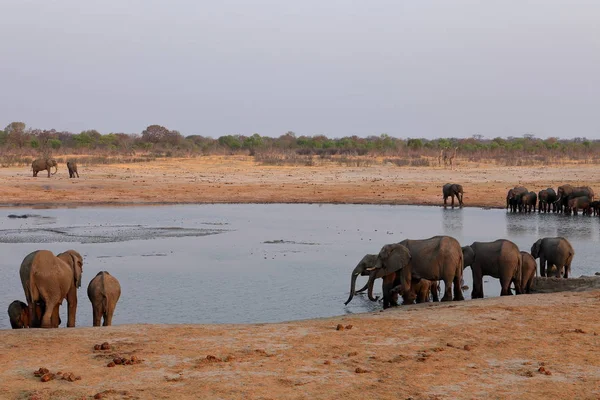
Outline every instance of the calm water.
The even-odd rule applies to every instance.
[[[77,313],[77,326],[91,326],[91,307],[86,291],[88,282],[101,270],[106,270],[119,279],[123,292],[113,319],[114,324],[139,323],[224,323],[269,322],[330,316],[375,310],[381,307],[359,295],[346,307],[351,271],[364,254],[378,252],[382,245],[410,238],[424,238],[440,234],[455,236],[462,245],[508,237],[527,252],[536,239],[546,236],[566,236],[577,251],[572,267],[573,275],[592,274],[599,269],[596,262],[597,247],[600,240],[600,218],[579,216],[510,214],[503,210],[463,209],[447,210],[437,207],[346,205],[197,205],[131,208],[89,208],[38,210],[0,210],[0,305],[5,309],[15,299],[25,300],[19,276],[19,265],[27,254],[38,249],[47,249],[56,253],[72,248],[84,254],[84,269]],[[485,296],[498,296],[500,286],[494,278],[485,277]],[[0,313],[0,328],[10,328],[6,310]],[[30,214],[26,219],[7,218],[11,214]],[[471,287],[471,269],[465,273],[465,283]],[[66,322],[66,300],[61,308],[61,319]],[[358,284],[366,283],[366,278],[359,278]],[[465,295],[470,299],[470,288]]]

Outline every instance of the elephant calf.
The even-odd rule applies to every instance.
[[[524,251],[521,251],[522,263],[522,269],[521,288],[524,293],[530,294],[533,281],[537,271],[537,264],[532,255]]]
[[[424,279],[421,279],[412,283],[410,293],[405,293],[402,295],[403,299],[403,304],[411,304],[415,302],[420,303],[428,302],[431,294],[434,302],[439,302],[439,283],[436,281],[432,281]],[[400,284],[391,290],[391,293],[394,294],[402,292],[402,285]]]
[[[8,313],[10,321],[11,327],[15,329],[29,328],[30,326],[29,310],[27,304],[17,300],[15,300],[9,305],[8,309]]]
[[[115,308],[121,293],[121,288],[118,280],[106,271],[101,271],[91,280],[88,286],[87,292],[93,308],[93,326],[100,326],[101,319],[103,319],[102,326],[108,326],[112,325],[112,319]]]
[[[69,173],[69,178],[74,178],[75,176],[76,175],[78,179],[79,178],[78,169],[77,171],[77,166],[76,162],[72,161],[68,161],[67,164],[68,171]]]
[[[574,215],[577,215],[579,209],[581,209],[583,214],[591,215],[591,210],[592,208],[590,199],[586,196],[583,196],[574,198],[568,200],[568,209],[573,212]]]

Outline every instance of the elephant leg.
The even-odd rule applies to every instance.
[[[93,327],[97,327],[101,325],[101,319],[103,314],[103,310],[102,309],[99,305],[94,304],[92,305],[93,309]]]
[[[441,300],[443,302],[452,300],[452,285],[450,280],[446,280],[445,278],[444,282],[445,286],[444,291],[444,295]]]
[[[444,207],[448,206],[447,205],[447,197],[445,194],[443,199],[444,203]]]
[[[545,258],[541,253],[540,256],[540,276],[542,277],[546,277],[546,262]]]
[[[431,286],[431,293],[433,302],[439,302],[439,283],[438,281],[434,281]]]
[[[565,268],[564,273],[564,278],[568,278],[571,268],[571,264],[573,256],[571,254],[567,259],[567,260],[564,267]]]
[[[112,324],[112,318],[114,313],[115,305],[112,301],[108,301],[107,304],[107,309],[104,316],[104,322],[103,326],[111,326]]]
[[[53,322],[53,318],[52,318],[54,311],[58,306],[58,302],[50,300],[47,300],[45,306],[45,310],[44,308],[41,324],[41,328],[48,329],[48,328],[52,328],[54,327]]]
[[[57,304],[54,308],[51,318],[52,327],[54,328],[58,328],[60,324],[59,311],[59,304]]]
[[[68,310],[68,314],[67,327],[75,327],[76,318],[77,298],[77,294],[75,286],[73,286],[67,295]]]
[[[462,301],[464,300],[464,296],[462,292],[462,276],[456,275],[455,274],[453,281],[454,297],[453,301]]]
[[[363,292],[367,290],[369,285],[368,281],[367,283],[364,287],[356,291],[355,290],[355,294]]]
[[[478,298],[482,298],[484,297],[483,292],[483,277],[481,272],[478,267],[477,268],[474,264],[472,267],[473,273],[473,288],[471,298],[474,299]]]
[[[454,208],[454,200],[455,196],[453,193],[451,196],[451,207]]]
[[[512,295],[510,288],[511,279],[501,278],[500,279],[501,291],[500,296]]]

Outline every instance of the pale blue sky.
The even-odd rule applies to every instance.
[[[0,0],[0,127],[18,119],[31,127],[74,131],[96,129],[103,133],[114,132],[140,133],[149,124],[160,124],[188,135],[259,134],[277,136],[291,129],[300,135],[324,134],[331,137],[387,133],[399,137],[519,136],[528,132],[540,136],[600,138],[600,1],[513,0],[481,1],[455,0],[371,1],[311,0],[195,1],[107,0],[95,2],[75,0]]]

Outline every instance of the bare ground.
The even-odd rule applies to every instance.
[[[402,307],[375,313],[275,324],[229,325],[127,325],[104,328],[0,331],[0,399],[90,399],[94,397],[109,399],[305,399],[358,398],[397,399],[600,399],[600,290],[580,293],[552,293]],[[441,204],[441,184],[452,181],[465,184],[467,206],[503,207],[507,188],[521,183],[534,190],[569,182],[599,187],[596,168],[584,165],[551,169],[461,165],[456,171],[433,168],[400,168],[390,165],[347,167],[332,164],[314,167],[267,167],[254,164],[250,158],[202,158],[145,164],[80,167],[81,179],[68,180],[64,166],[56,176],[32,178],[26,168],[0,169],[4,205],[59,206],[85,204],[143,204],[185,202],[314,202],[412,204]],[[82,376],[78,381],[54,380],[44,383],[32,373],[41,367]],[[140,364],[106,367],[113,358],[135,355],[143,360]],[[107,341],[113,347],[108,351],[95,351],[93,346]],[[352,329],[335,330],[338,324]]]

